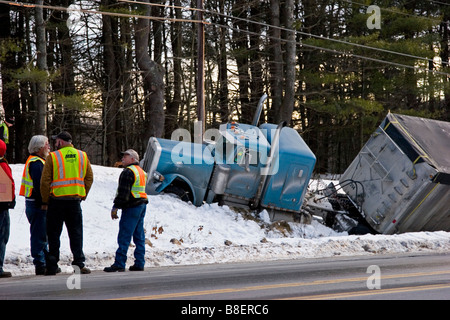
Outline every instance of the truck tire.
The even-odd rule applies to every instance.
[[[190,193],[181,187],[173,185],[169,185],[169,186],[165,188],[163,192],[164,194],[168,194],[180,199],[185,202],[193,201],[190,198]]]

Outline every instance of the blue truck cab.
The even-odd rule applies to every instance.
[[[259,118],[266,95],[260,101],[252,124],[244,124],[233,122],[220,125],[219,129],[206,130],[200,141],[191,142],[187,133],[172,136],[172,140],[151,137],[141,165],[148,175],[146,191],[149,195],[164,193],[172,194],[197,206],[207,203],[217,202],[222,205],[253,210],[267,210],[273,220],[283,219],[292,221],[299,217],[304,198],[316,161],[315,156],[301,137],[298,132],[282,123],[278,125],[265,123],[258,126]]]

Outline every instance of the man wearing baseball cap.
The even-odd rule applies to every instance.
[[[120,208],[122,211],[119,226],[119,232],[117,240],[119,247],[116,252],[114,264],[109,267],[104,268],[104,272],[124,272],[127,259],[127,252],[132,238],[135,245],[134,255],[135,259],[134,265],[130,266],[129,271],[143,271],[145,262],[145,245],[144,220],[148,200],[145,192],[146,180],[146,173],[139,167],[139,155],[133,148],[122,152],[122,163],[125,168],[122,172],[119,178],[118,188],[111,213],[111,218],[114,220],[119,218],[117,213]]]
[[[52,135],[52,139],[55,140],[59,139],[64,141],[67,142],[71,143],[72,141],[72,136],[67,131],[63,131],[56,135]]]
[[[60,238],[64,223],[67,229],[70,240],[70,246],[73,256],[73,260],[72,265],[77,266],[82,274],[90,273],[89,269],[85,267],[85,257],[83,251],[83,231],[81,201],[86,199],[93,182],[93,172],[88,158],[85,152],[77,149],[72,144],[72,136],[67,131],[63,131],[56,135],[51,137],[55,140],[55,146],[57,150],[49,154],[46,159],[42,174],[41,183],[41,192],[43,209],[47,209],[47,231],[49,251],[46,260],[46,275],[55,275],[59,269],[57,264],[59,260]]]

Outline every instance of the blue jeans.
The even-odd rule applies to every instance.
[[[30,224],[30,239],[31,255],[33,258],[33,264],[38,268],[46,266],[45,256],[48,252],[47,240],[46,227],[46,210],[41,210],[41,206],[34,201],[26,199],[26,215]]]
[[[116,252],[114,265],[120,268],[125,268],[127,257],[127,252],[132,238],[135,245],[134,255],[135,259],[135,266],[143,269],[145,262],[145,244],[144,221],[146,210],[146,203],[132,208],[122,209],[122,213],[119,224],[118,243],[119,247]]]
[[[6,245],[9,239],[10,229],[10,218],[8,209],[5,210],[1,211],[0,212],[0,273],[4,272],[3,271],[3,266],[5,255],[6,249]]]

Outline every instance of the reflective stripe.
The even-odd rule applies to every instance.
[[[57,165],[58,173],[57,179],[62,179],[60,178],[64,177],[64,163],[62,153],[60,150],[56,151],[55,153]],[[52,162],[55,164],[55,161]]]
[[[80,176],[78,177],[83,178],[83,175],[85,170],[83,169],[84,167],[85,159],[83,154],[82,151],[78,150],[76,151],[78,151],[80,162],[79,160],[80,165],[79,168]]]
[[[56,180],[51,183],[52,188],[53,187],[62,186],[76,185],[76,184],[85,186],[84,185],[84,180],[80,179],[59,179],[61,180]]]
[[[86,174],[87,166],[87,157],[85,152],[76,149],[72,147],[65,147],[57,151],[51,153],[53,165],[53,179],[51,185],[51,194],[56,197],[71,196],[78,196],[82,197],[86,196],[84,178]]]
[[[3,127],[3,139],[5,143],[5,144],[9,144],[9,129],[7,125],[5,124],[7,123],[2,122],[1,127]]]
[[[146,181],[146,172],[142,170],[143,169],[136,165],[132,165],[127,167],[128,168],[134,173],[135,179],[131,189],[131,194],[132,194],[134,198],[147,198],[147,195],[145,191]]]
[[[27,197],[30,197],[32,193],[33,187],[33,181],[31,177],[29,172],[29,168],[31,163],[37,161],[41,161],[43,165],[44,163],[45,165],[45,160],[37,156],[30,155],[27,160],[23,171],[21,186],[20,188],[19,195]]]

